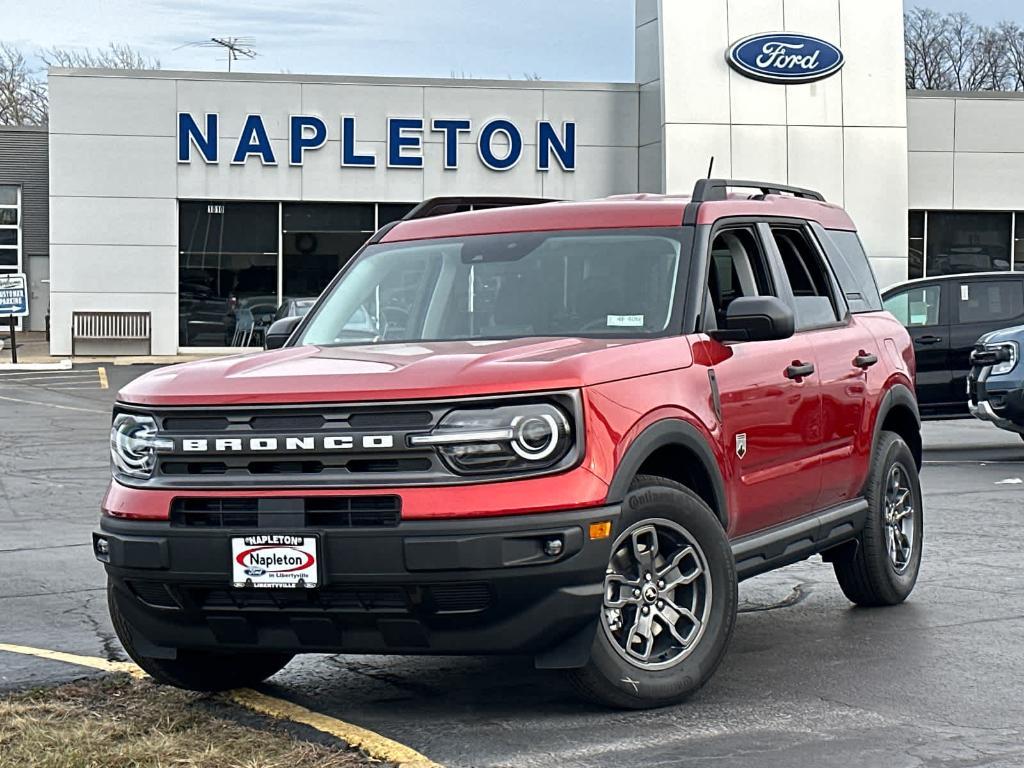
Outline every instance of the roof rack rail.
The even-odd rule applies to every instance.
[[[419,204],[403,217],[404,221],[420,219],[465,211],[520,206],[554,202],[559,200],[547,198],[487,196],[443,196],[426,199]]]
[[[700,179],[695,183],[691,201],[697,203],[726,199],[728,188],[758,189],[763,195],[786,193],[796,197],[825,202],[824,196],[817,191],[798,187],[767,182],[725,179]]]

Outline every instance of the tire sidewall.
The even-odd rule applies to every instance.
[[[867,524],[874,527],[877,534],[875,550],[864,554],[877,560],[876,567],[884,576],[887,584],[892,591],[891,597],[900,600],[905,599],[915,586],[921,564],[924,530],[922,493],[915,460],[907,444],[897,435],[889,434],[881,448],[869,495],[870,507],[869,512],[871,516]],[[898,572],[889,557],[885,542],[886,531],[885,518],[885,489],[890,469],[897,463],[901,465],[910,483],[914,507],[913,522],[913,549],[910,564],[902,573]]]
[[[600,617],[590,662],[597,672],[625,698],[635,700],[638,705],[649,706],[676,701],[699,687],[713,674],[727,647],[735,621],[737,602],[737,587],[733,555],[721,524],[710,509],[694,495],[666,485],[646,484],[630,490],[624,501],[617,536],[637,523],[660,518],[672,521],[683,527],[702,549],[711,576],[712,592],[711,610],[705,631],[690,655],[674,666],[656,670],[649,670],[632,665],[613,648],[604,626],[604,617]]]

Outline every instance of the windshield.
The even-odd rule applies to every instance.
[[[496,339],[535,336],[581,336],[642,337],[662,334],[670,329],[680,265],[680,242],[672,229],[620,230],[514,233],[367,246],[318,308],[299,343],[319,345],[360,344],[379,342]]]

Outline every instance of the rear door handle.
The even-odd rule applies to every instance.
[[[878,360],[877,356],[860,349],[859,354],[853,360],[853,364],[854,366],[865,370],[876,364]]]
[[[795,361],[785,369],[785,374],[787,378],[797,380],[809,376],[814,373],[815,369],[813,363],[803,363],[799,361]]]
[[[929,345],[941,342],[942,338],[937,336],[931,335],[926,335],[916,338],[915,337],[915,342],[921,344]]]

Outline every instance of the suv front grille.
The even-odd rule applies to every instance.
[[[228,407],[217,409],[158,409],[154,414],[161,432],[173,441],[174,449],[158,453],[153,483],[169,488],[208,487],[214,482],[218,487],[348,487],[373,484],[392,486],[428,483],[442,475],[451,477],[432,448],[409,448],[406,436],[431,430],[452,406],[441,403],[426,405],[385,407],[375,405],[278,406]],[[325,448],[331,441],[345,445],[331,450]]]
[[[401,497],[392,495],[374,496],[316,496],[293,498],[176,498],[171,505],[170,520],[173,526],[200,528],[253,528],[283,525],[310,528],[367,528],[396,527],[401,521]]]

